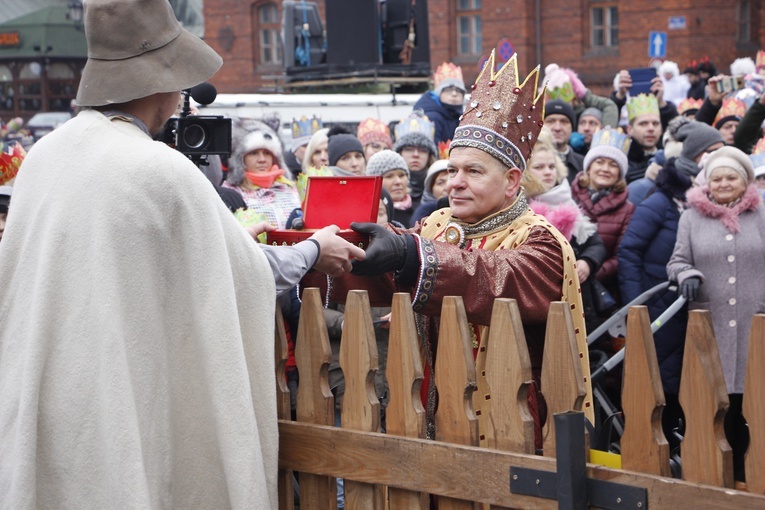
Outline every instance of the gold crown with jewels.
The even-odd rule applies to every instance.
[[[499,70],[495,72],[495,53],[493,49],[490,56],[472,87],[471,99],[460,119],[460,123],[456,130],[450,146],[450,151],[457,147],[471,147],[480,149],[498,159],[507,166],[525,170],[527,161],[536,142],[537,137],[544,123],[544,102],[537,103],[545,97],[545,87],[537,91],[540,67],[538,66],[527,76],[523,83],[519,83],[517,53],[513,55]]]

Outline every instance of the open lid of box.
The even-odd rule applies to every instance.
[[[376,222],[378,213],[382,184],[382,178],[378,176],[353,176],[347,177],[325,176],[310,176],[308,180],[303,208],[304,229],[320,229],[332,224],[336,225],[341,229],[349,229],[352,222]]]

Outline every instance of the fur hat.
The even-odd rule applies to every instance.
[[[717,143],[723,143],[722,137],[719,131],[710,126],[705,123],[697,121],[692,121],[680,126],[677,130],[676,136],[677,140],[683,142],[683,148],[680,155],[689,160],[694,161],[703,152],[711,146]]]
[[[737,172],[744,179],[747,184],[751,184],[754,180],[754,170],[751,159],[742,151],[732,146],[726,146],[714,152],[706,161],[704,168],[704,172],[707,183],[715,169],[724,167],[729,168]]]
[[[394,146],[395,152],[400,153],[406,147],[416,147],[420,149],[428,150],[434,157],[437,157],[438,151],[432,139],[422,132],[412,131],[398,138]]]
[[[85,0],[83,17],[88,49],[88,58],[82,73],[76,100],[78,106],[98,106],[123,103],[158,93],[179,91],[199,84],[210,78],[222,65],[222,58],[203,41],[182,28],[167,0]]]
[[[362,144],[356,136],[346,133],[337,133],[329,136],[328,145],[328,157],[330,166],[335,166],[342,156],[350,152],[359,152],[363,155],[364,151]]]
[[[393,170],[402,170],[406,172],[408,178],[410,178],[410,173],[406,162],[401,155],[389,149],[385,149],[372,155],[367,163],[366,170],[366,175],[375,176],[382,176],[386,173]]]
[[[663,62],[658,68],[657,72],[659,76],[664,77],[664,74],[667,73],[671,74],[672,78],[679,76],[680,72],[677,63],[668,60]]]
[[[738,58],[731,63],[730,68],[730,72],[732,76],[752,74],[756,73],[756,69],[755,62],[749,57],[742,58]]]
[[[239,185],[245,178],[244,156],[258,149],[268,150],[274,157],[274,163],[285,170],[285,178],[293,179],[283,157],[283,151],[282,144],[275,131],[264,122],[252,119],[235,119],[233,131],[237,133],[236,139],[232,135],[232,154],[229,160],[229,170],[225,180],[232,185]]]

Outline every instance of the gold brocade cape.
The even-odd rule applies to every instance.
[[[487,237],[482,249],[488,251],[495,251],[499,249],[514,249],[525,242],[533,227],[542,227],[549,231],[561,245],[563,264],[563,285],[561,291],[561,300],[570,303],[573,322],[576,333],[576,341],[579,352],[586,394],[583,404],[583,410],[588,420],[594,424],[594,411],[592,403],[592,390],[590,380],[589,356],[580,286],[575,266],[575,256],[569,243],[564,236],[543,217],[528,209],[509,224],[480,234],[466,236],[469,241]],[[444,241],[444,233],[453,215],[449,209],[441,209],[424,221],[420,234],[423,238]],[[479,348],[476,363],[478,378],[477,384],[479,393],[488,394],[488,386],[482,374],[486,364],[486,350]],[[479,326],[481,345],[488,338],[489,326]],[[490,400],[474,398],[474,404],[477,408]],[[482,411],[479,416],[479,420],[488,414]],[[482,223],[492,220],[491,216],[481,221]],[[437,215],[438,221],[429,221]],[[501,215],[503,210],[493,216]]]

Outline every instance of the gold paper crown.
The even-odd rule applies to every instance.
[[[388,148],[392,148],[392,142],[389,126],[379,119],[369,117],[365,119],[358,125],[357,132],[357,137],[361,142],[363,146],[373,142],[377,142],[383,144]]]
[[[731,120],[735,118],[739,120],[746,114],[746,104],[741,100],[733,98],[724,99],[722,105],[715,118],[713,124],[714,126],[719,128],[718,123],[724,120]]]
[[[450,146],[450,150],[456,147],[471,147],[480,149],[495,157],[509,167],[514,167],[524,170],[541,128],[544,124],[544,103],[536,105],[545,95],[545,86],[537,93],[540,67],[538,65],[519,85],[518,76],[517,53],[513,55],[499,70],[495,72],[495,53],[493,49],[491,54],[472,88],[471,102],[467,106]],[[533,83],[528,82],[533,76]]]
[[[761,50],[757,52],[755,64],[756,70],[759,72],[764,66],[765,68],[765,50]]]
[[[606,127],[598,131],[592,136],[591,147],[604,146],[609,146],[617,148],[626,155],[628,153],[631,143],[631,138],[617,130]]]
[[[701,99],[686,98],[688,99],[683,100],[678,107],[678,112],[681,116],[690,110],[699,110],[704,101]]]
[[[444,80],[450,79],[453,81],[457,80],[461,83],[464,83],[461,67],[449,62],[443,62],[436,70],[434,74],[434,87],[436,90]]]
[[[631,121],[639,115],[648,114],[654,114],[658,116],[660,114],[659,109],[658,101],[655,95],[651,94],[640,94],[635,97],[630,98],[627,104],[628,114],[628,121]]]

